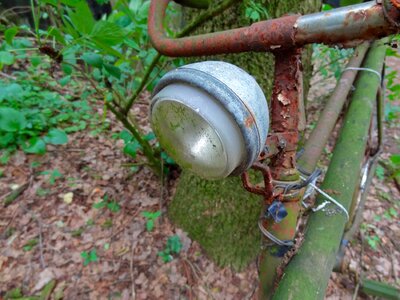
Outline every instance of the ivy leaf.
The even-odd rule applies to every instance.
[[[25,128],[27,124],[24,114],[14,109],[5,107],[1,107],[3,108],[0,108],[0,130],[2,130],[8,132],[15,132],[21,130]]]
[[[93,66],[97,68],[102,68],[103,64],[103,59],[101,55],[94,53],[84,53],[81,57],[88,65]]]
[[[68,142],[68,138],[66,133],[62,130],[58,129],[51,129],[48,133],[44,138],[44,141],[47,143],[55,145],[62,145],[67,143]]]
[[[46,152],[46,145],[44,141],[40,138],[36,137],[34,137],[28,140],[28,146],[23,146],[23,150],[27,153],[38,154],[42,155],[43,154]]]

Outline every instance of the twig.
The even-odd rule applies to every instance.
[[[13,203],[28,187],[29,186],[29,182],[27,182],[25,183],[16,189],[14,190],[2,197],[1,201],[4,201],[4,206],[6,207]]]
[[[38,218],[35,219],[37,220],[39,227],[39,245],[40,257],[40,261],[42,269],[44,269],[46,268],[46,264],[44,259],[43,250],[43,244],[42,227],[42,223],[40,219]]]
[[[134,279],[135,279],[133,271],[133,266],[134,248],[132,244],[131,254],[130,265],[131,287],[131,295],[132,293],[131,299],[135,300],[136,298],[135,288]]]
[[[16,80],[17,78],[11,75],[7,74],[3,72],[0,72],[0,74],[1,76],[12,80]]]
[[[192,32],[207,21],[212,18],[221,13],[232,5],[237,1],[235,0],[227,0],[217,6],[213,7],[209,10],[206,11],[200,15],[191,23],[187,26],[180,32],[175,36],[178,38],[182,37]],[[138,88],[137,88],[129,99],[127,104],[124,109],[122,113],[126,115],[132,106],[134,102],[138,96],[142,91],[146,85],[151,73],[159,61],[162,55],[159,52],[153,59],[149,67],[148,67]]]
[[[161,165],[160,183],[160,194],[159,205],[159,209],[161,214],[160,215],[160,224],[164,223],[163,222],[163,212],[164,194],[164,175],[163,177],[164,169],[164,162],[162,158],[160,159]]]
[[[360,273],[357,279],[357,284],[355,290],[353,294],[352,300],[356,300],[357,298],[361,282],[360,284],[361,279],[362,281],[363,263],[364,243],[364,236],[362,232],[360,231],[361,246],[360,257]],[[354,274],[357,275],[357,274],[358,273]]]

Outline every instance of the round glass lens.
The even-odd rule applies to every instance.
[[[166,99],[159,99],[154,105],[152,110],[151,117],[152,126],[159,139],[160,144],[173,159],[182,167],[189,170],[202,177],[209,178],[220,178],[226,176],[227,160],[227,155],[220,138],[215,130],[199,113],[198,109],[193,109],[176,100]]]

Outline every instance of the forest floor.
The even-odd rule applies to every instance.
[[[122,153],[123,141],[113,138],[113,133],[119,133],[123,127],[110,115],[111,128],[110,132],[93,135],[88,132],[80,132],[69,135],[69,144],[62,146],[48,146],[48,151],[44,156],[28,155],[18,150],[8,164],[1,167],[3,175],[0,179],[0,199],[14,190],[22,187],[23,192],[15,201],[6,207],[0,205],[0,300],[9,291],[20,287],[20,294],[27,296],[46,294],[46,287],[51,299],[256,299],[258,281],[256,262],[240,273],[216,265],[206,256],[197,242],[192,240],[183,231],[172,224],[165,213],[176,183],[173,178],[163,185],[145,166],[133,173],[130,159]],[[399,190],[390,178],[375,177],[373,181],[363,215],[362,229],[351,241],[345,252],[344,273],[332,273],[325,299],[353,299],[359,277],[364,277],[400,286],[400,253]],[[386,161],[390,154],[399,152],[399,125],[387,124],[384,150],[380,159]],[[321,81],[317,78],[310,94],[309,109],[313,110],[322,103],[317,99],[326,98],[333,87],[332,81]],[[147,123],[149,95],[145,92],[133,109],[143,129],[150,130]],[[179,236],[182,248],[172,261],[165,263],[159,253],[165,250],[168,239],[173,245],[173,236]],[[149,217],[144,217],[161,209],[164,215],[156,219],[154,229],[148,231]],[[399,61],[389,57],[387,67],[400,69]],[[373,299],[359,292],[358,299]],[[102,105],[96,108],[98,113],[102,115]]]

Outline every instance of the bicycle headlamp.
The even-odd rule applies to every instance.
[[[213,179],[224,178],[231,175],[239,175],[251,166],[264,148],[268,132],[269,122],[267,101],[261,89],[254,78],[241,69],[231,64],[217,61],[207,61],[184,66],[169,72],[160,81],[155,88],[152,99],[150,116],[153,129],[161,145],[172,158],[182,167],[204,178]]]

